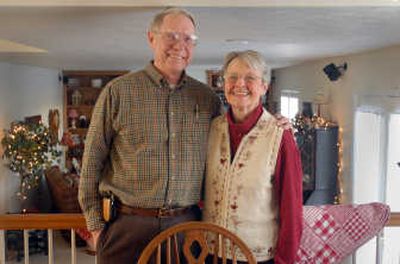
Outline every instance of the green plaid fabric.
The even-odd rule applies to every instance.
[[[101,229],[104,225],[101,214],[101,195],[111,191],[125,204],[136,207],[146,208],[177,207],[193,205],[199,202],[205,166],[207,139],[211,120],[220,113],[220,100],[206,85],[186,75],[175,89],[171,89],[160,73],[150,64],[143,70],[122,76],[110,82],[103,90],[95,106],[85,144],[79,191],[79,200],[87,221],[89,230]]]

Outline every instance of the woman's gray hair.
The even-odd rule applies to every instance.
[[[223,69],[223,74],[225,75],[230,63],[237,59],[245,63],[251,68],[256,70],[262,73],[262,77],[263,81],[265,84],[269,84],[271,76],[271,70],[270,68],[265,61],[263,56],[258,52],[253,50],[246,50],[244,51],[236,51],[228,53],[225,57],[224,62]]]
[[[162,24],[165,17],[169,15],[181,15],[185,16],[189,19],[190,19],[193,24],[193,25],[196,30],[196,23],[193,15],[188,11],[182,8],[174,7],[170,7],[165,9],[156,15],[154,17],[150,25],[150,31],[153,32],[158,32]]]

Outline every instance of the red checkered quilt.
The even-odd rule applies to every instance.
[[[390,210],[388,206],[380,203],[369,203],[371,204],[353,205],[335,205],[313,206],[304,206],[303,212],[304,216],[303,231],[301,242],[297,257],[296,264],[317,264],[340,263],[346,257],[354,253],[356,249],[373,237],[383,228],[388,219],[390,214]]]

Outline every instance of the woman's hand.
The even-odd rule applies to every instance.
[[[275,113],[275,117],[277,120],[277,125],[282,128],[286,130],[290,129],[291,130],[293,129],[292,124],[288,118],[281,115],[282,114],[277,113],[276,115]]]

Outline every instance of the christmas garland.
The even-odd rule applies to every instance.
[[[295,130],[295,133],[301,135],[305,135],[311,133],[312,130],[316,128],[321,128],[325,127],[334,126],[335,124],[331,122],[326,120],[322,117],[320,116],[314,115],[310,118],[305,116],[301,114],[297,114],[293,120],[292,119],[293,126]]]
[[[50,167],[54,161],[59,162],[59,158],[61,153],[57,148],[58,142],[53,142],[48,127],[44,126],[41,122],[37,123],[29,123],[18,121],[20,122],[12,122],[9,130],[4,130],[5,135],[1,142],[4,149],[3,159],[9,160],[7,165],[11,171],[18,173],[20,177],[20,188],[16,195],[23,200],[26,200],[28,191],[34,187],[38,186],[39,180],[44,174],[44,170]]]

